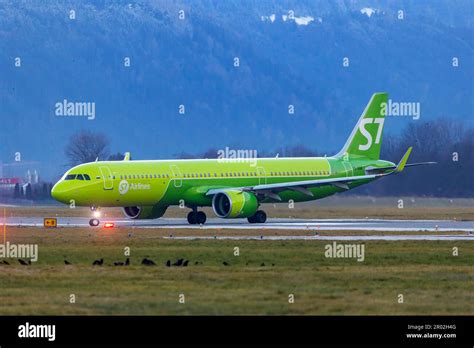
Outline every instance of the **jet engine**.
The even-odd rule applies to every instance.
[[[220,192],[214,195],[212,202],[213,211],[218,217],[225,218],[244,218],[253,216],[256,212],[259,205],[256,196],[252,193],[233,190]]]

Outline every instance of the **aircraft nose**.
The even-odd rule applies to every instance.
[[[59,181],[58,183],[55,184],[51,190],[51,195],[54,199],[58,201],[63,202],[65,198],[64,193],[65,193],[64,190],[61,189],[61,185]]]

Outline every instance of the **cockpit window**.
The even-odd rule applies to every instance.
[[[91,180],[89,175],[87,174],[69,174],[63,179],[66,180]],[[100,178],[99,176],[98,178]]]

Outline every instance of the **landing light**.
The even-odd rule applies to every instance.
[[[93,214],[95,218],[99,218],[101,215],[100,211],[94,211]]]
[[[110,222],[108,222],[104,224],[104,228],[111,229],[109,228],[114,228],[114,223]]]

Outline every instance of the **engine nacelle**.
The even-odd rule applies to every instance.
[[[166,210],[166,207],[152,206],[133,206],[129,207],[123,207],[122,209],[126,217],[133,219],[155,219],[163,216]]]
[[[213,211],[218,217],[225,218],[246,218],[254,215],[258,208],[258,201],[256,197],[253,193],[229,190],[229,191],[220,192],[214,195],[212,202]]]

